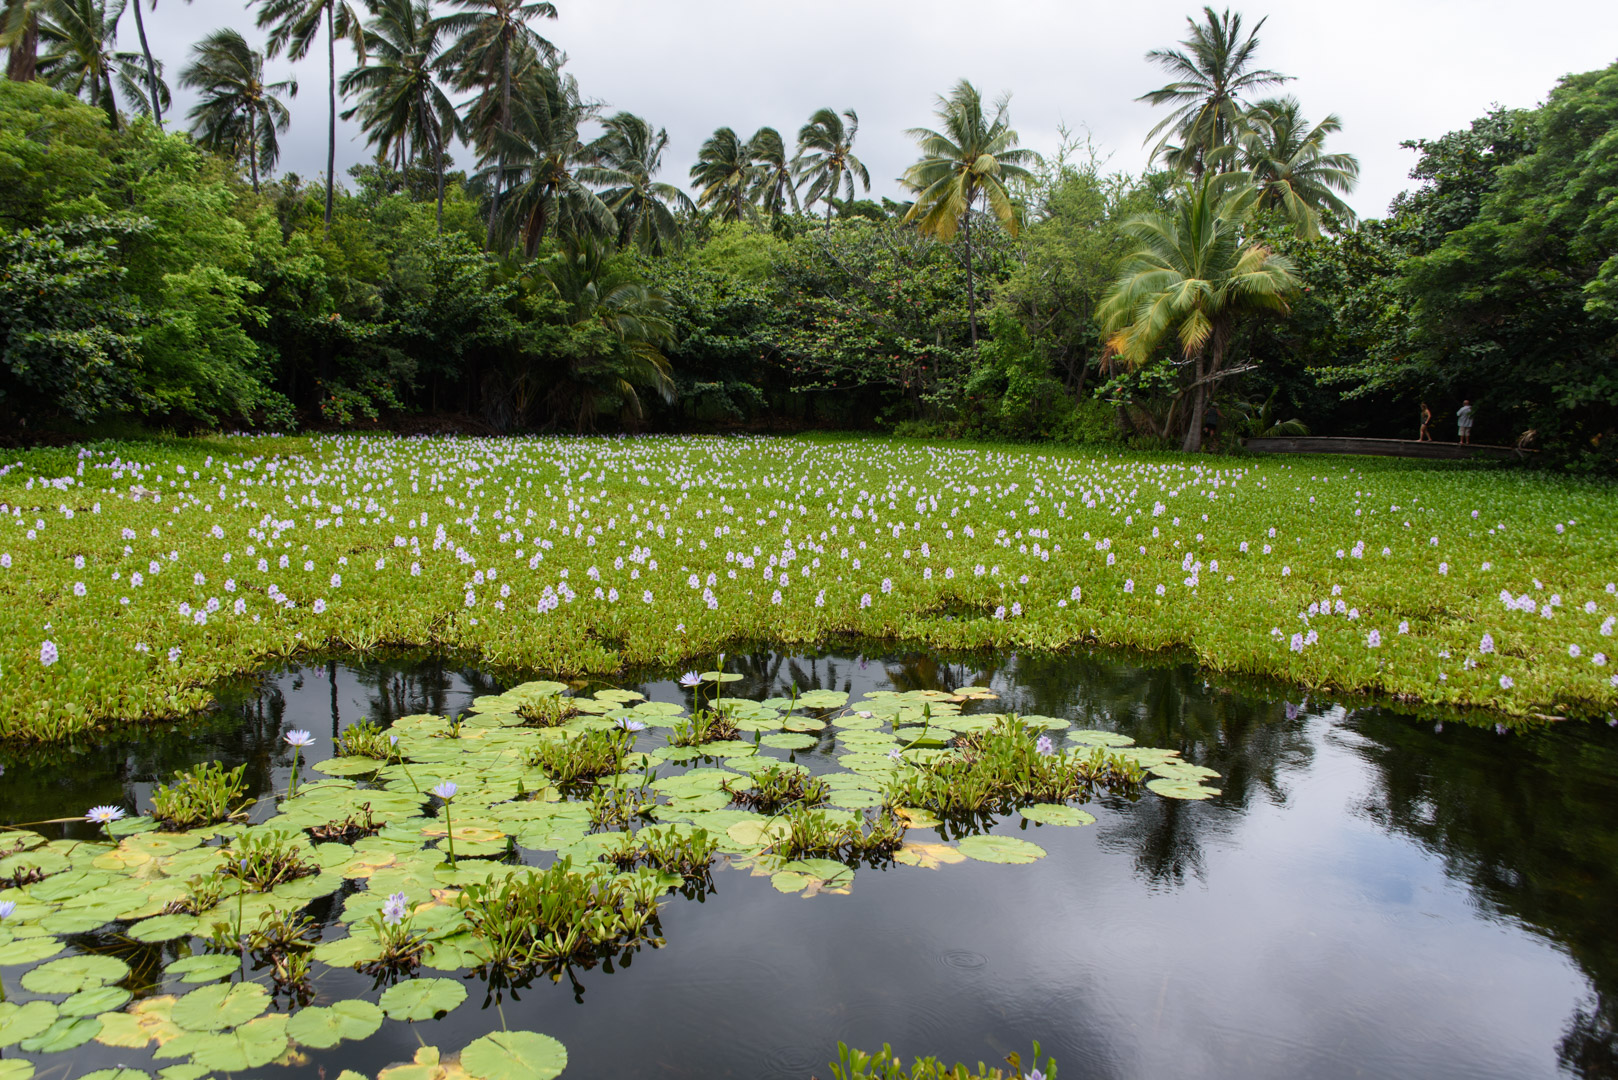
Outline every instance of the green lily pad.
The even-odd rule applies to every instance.
[[[305,1008],[291,1018],[286,1033],[297,1043],[317,1049],[330,1049],[344,1039],[358,1040],[367,1038],[379,1029],[384,1019],[384,1011],[377,1005],[360,1000],[345,1000],[328,1007]]]
[[[96,1037],[102,1029],[102,1023],[98,1016],[82,1017],[64,1017],[59,1018],[41,1034],[20,1041],[19,1047],[26,1053],[57,1053],[76,1048]]]
[[[151,1080],[150,1075],[142,1070],[118,1067],[99,1070],[82,1075],[78,1080]]]
[[[565,1046],[553,1037],[528,1031],[499,1031],[475,1040],[461,1052],[461,1067],[476,1080],[553,1080],[566,1068],[568,1057]]]
[[[114,957],[98,955],[77,955],[47,963],[24,974],[21,981],[24,988],[34,993],[49,994],[72,994],[84,989],[97,987],[123,980],[131,973],[127,963]]]
[[[824,689],[818,689],[806,692],[797,698],[797,704],[801,707],[814,709],[839,708],[845,705],[849,699],[846,692]]]
[[[267,989],[256,982],[206,986],[188,993],[177,1001],[172,1012],[172,1021],[187,1031],[204,1033],[220,1031],[242,1025],[264,1012],[269,1003]]]
[[[1134,739],[1118,733],[1091,729],[1081,729],[1068,732],[1067,741],[1093,746],[1116,747],[1129,747],[1134,745]]]
[[[1021,816],[1032,823],[1067,826],[1079,826],[1093,824],[1097,819],[1089,813],[1079,809],[1058,804],[1036,804],[1020,808]]]
[[[118,913],[105,906],[101,906],[93,910],[64,910],[51,914],[40,921],[41,928],[53,934],[72,935],[88,933],[97,929],[116,918]]]
[[[715,671],[708,671],[700,674],[700,678],[709,682],[729,683],[734,682],[741,681],[744,676],[738,673],[727,673]]]
[[[1021,865],[1031,863],[1045,856],[1047,852],[1038,845],[1017,838],[992,835],[974,835],[961,838],[958,844],[958,851],[970,858],[984,862]]]
[[[242,967],[241,956],[234,954],[202,954],[183,958],[169,965],[166,970],[167,974],[179,976],[184,983],[193,984],[210,982],[235,973]]]
[[[290,1043],[287,1034],[288,1020],[283,1014],[259,1017],[230,1031],[211,1033],[189,1032],[173,1039],[154,1054],[159,1059],[190,1055],[193,1063],[215,1072],[240,1072],[264,1067],[285,1053]]]
[[[398,983],[384,991],[378,1002],[388,1017],[395,1020],[418,1021],[430,1020],[459,1006],[467,997],[467,989],[460,981],[444,978],[427,978]]]
[[[199,920],[194,916],[179,914],[161,915],[138,922],[128,932],[131,938],[145,943],[154,944],[189,937],[197,933]]]
[[[1146,786],[1149,790],[1163,797],[1172,799],[1198,801],[1205,800],[1221,794],[1220,789],[1205,787],[1193,780],[1178,780],[1162,778],[1155,778],[1147,781]]]
[[[58,1018],[59,1014],[57,1006],[53,1002],[36,1000],[21,1004],[10,1002],[0,1002],[0,1048],[16,1044],[24,1040],[36,1037],[49,1029]]]
[[[200,1065],[187,1063],[165,1067],[158,1072],[158,1080],[202,1080],[209,1075],[210,1070]],[[355,1074],[345,1071],[339,1078],[355,1076]]]
[[[79,1017],[98,1015],[123,1008],[132,997],[130,991],[121,987],[111,986],[101,986],[78,991],[60,1004],[59,1011],[62,1016]]]
[[[53,937],[34,937],[17,939],[0,946],[0,966],[20,965],[37,962],[53,956],[62,951],[65,946],[60,940]]]
[[[794,750],[807,749],[818,745],[819,740],[811,735],[797,733],[779,733],[761,737],[761,745],[775,749]]]
[[[0,1080],[31,1080],[35,1070],[33,1063],[24,1059],[0,1059]]]
[[[782,871],[771,875],[771,885],[778,891],[790,894],[803,891],[810,883],[812,879],[808,876],[800,873]]]

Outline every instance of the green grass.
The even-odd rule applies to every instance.
[[[941,647],[1055,647],[1090,640],[1145,649],[1188,648],[1208,668],[1281,677],[1305,685],[1529,714],[1604,715],[1615,707],[1614,629],[1618,492],[1606,484],[1499,468],[1350,458],[1200,458],[874,440],[722,438],[441,440],[215,437],[20,453],[0,481],[0,738],[60,739],[111,719],[177,717],[204,705],[213,680],[307,651],[411,644],[478,656],[497,668],[599,674],[629,663],[680,664],[744,639],[806,644],[845,634],[927,641]],[[1299,618],[1313,604],[1341,602],[1346,613]],[[1534,612],[1506,608],[1501,591],[1531,599]],[[769,562],[790,552],[786,588]],[[1295,652],[1292,637],[1313,631],[1317,639]],[[48,641],[60,660],[41,662]]]

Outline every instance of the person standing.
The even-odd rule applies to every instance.
[[[1458,428],[1459,442],[1464,445],[1470,444],[1474,415],[1474,411],[1468,398],[1463,403],[1456,415]]]
[[[1423,400],[1420,404],[1420,421],[1418,441],[1433,441],[1429,428],[1432,417],[1429,405]]]

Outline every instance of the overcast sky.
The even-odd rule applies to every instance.
[[[568,66],[587,96],[642,115],[671,134],[663,179],[683,183],[700,144],[716,127],[729,125],[745,137],[762,125],[776,126],[788,140],[819,106],[856,109],[862,122],[856,150],[871,172],[874,197],[900,195],[897,178],[915,156],[904,129],[931,124],[934,98],[965,76],[989,96],[1012,92],[1011,119],[1026,145],[1045,153],[1056,147],[1060,125],[1090,134],[1115,169],[1137,171],[1146,163],[1142,141],[1158,114],[1135,98],[1167,81],[1142,55],[1185,38],[1186,14],[1201,10],[1185,0],[1140,0],[1114,5],[1058,0],[891,2],[887,0],[825,0],[797,5],[751,0],[556,0],[560,17],[538,28],[569,56]],[[1296,77],[1287,88],[1300,98],[1311,121],[1335,111],[1344,123],[1331,148],[1354,153],[1362,161],[1362,185],[1348,200],[1362,216],[1379,216],[1406,185],[1413,154],[1398,143],[1459,128],[1497,103],[1515,108],[1539,104],[1560,75],[1607,66],[1618,56],[1618,5],[1611,0],[1376,0],[1271,0],[1237,6],[1252,20],[1264,15],[1259,63]],[[257,44],[263,40],[241,0],[164,0],[147,17],[152,46],[174,84],[192,43],[216,26],[235,25]],[[301,86],[281,166],[312,178],[325,168],[326,78],[323,42],[295,70]],[[369,156],[357,128],[339,121],[338,174]],[[138,48],[132,15],[125,15],[120,39],[127,48]],[[176,88],[176,110],[182,117],[192,98]],[[340,44],[339,69],[354,59]],[[282,62],[270,65],[276,78],[290,69]]]

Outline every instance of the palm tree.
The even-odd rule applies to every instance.
[[[662,157],[669,140],[665,129],[653,131],[645,119],[622,111],[603,121],[604,133],[586,149],[593,166],[586,180],[604,188],[599,196],[617,218],[619,247],[633,243],[646,254],[657,254],[678,243],[680,232],[675,210],[694,211],[694,204],[680,187],[653,179],[661,169]]]
[[[191,63],[181,72],[180,85],[201,91],[200,99],[187,114],[200,145],[237,161],[247,158],[254,192],[260,191],[260,171],[273,169],[279,157],[277,133],[287,131],[292,116],[281,98],[296,96],[297,86],[295,79],[266,85],[263,71],[264,55],[252,49],[238,31],[221,28],[193,46]]]
[[[1124,224],[1124,231],[1140,243],[1098,310],[1110,353],[1133,367],[1146,364],[1166,334],[1175,333],[1184,359],[1194,365],[1194,380],[1174,399],[1177,406],[1188,392],[1192,401],[1183,447],[1187,453],[1200,450],[1205,407],[1214,383],[1236,371],[1223,369],[1226,351],[1240,319],[1258,312],[1287,312],[1287,297],[1299,287],[1292,261],[1259,243],[1243,243],[1240,228],[1262,195],[1260,188],[1228,174],[1210,174],[1179,194],[1171,211],[1145,214]]]
[[[147,71],[149,98],[153,102],[152,116],[160,132],[163,128],[161,110],[158,104],[159,99],[166,96],[166,90],[161,88],[159,76],[159,66],[154,60],[148,42],[144,26],[140,0],[134,0],[133,7],[139,40]],[[158,0],[149,0],[154,11]]]
[[[747,142],[748,157],[755,167],[752,196],[759,206],[775,220],[784,213],[789,201],[794,213],[800,209],[795,177],[786,153],[783,139],[776,129],[767,126],[759,129]]]
[[[114,49],[118,23],[123,11],[123,0],[116,0],[110,11],[104,0],[48,0],[39,9],[39,39],[44,48],[36,66],[38,77],[56,88],[85,98],[93,105],[104,109],[114,130],[120,124],[114,80],[143,113],[149,113],[155,105],[149,98],[139,54]],[[168,88],[159,81],[159,103],[167,99]]]
[[[1241,163],[1262,191],[1260,206],[1280,209],[1307,236],[1317,235],[1321,215],[1328,211],[1352,226],[1356,214],[1338,195],[1352,192],[1359,176],[1359,163],[1353,155],[1324,153],[1325,137],[1341,130],[1341,120],[1333,113],[1311,128],[1303,117],[1298,99],[1289,96],[1257,103],[1248,114],[1249,132],[1241,143]]]
[[[854,109],[844,110],[841,116],[833,109],[823,108],[816,111],[798,133],[794,166],[799,176],[810,183],[803,199],[806,209],[823,200],[826,204],[825,232],[829,235],[834,202],[841,187],[846,202],[856,197],[855,179],[859,179],[867,193],[871,187],[867,168],[851,151],[858,132],[859,121]]]
[[[343,76],[339,87],[344,95],[357,94],[357,105],[343,114],[345,119],[359,114],[368,144],[376,147],[379,163],[392,156],[396,168],[431,153],[437,189],[437,226],[442,233],[445,174],[445,144],[458,130],[454,106],[437,81],[435,69],[441,27],[432,19],[428,0],[375,0],[375,16],[365,26],[366,60]]]
[[[47,0],[6,0],[0,15],[0,45],[8,50],[7,79],[18,82],[32,81],[36,75],[39,32],[39,12]]]
[[[473,102],[473,112],[486,120],[472,132],[483,148],[495,147],[496,160],[486,245],[493,247],[504,179],[502,136],[509,137],[512,129],[512,93],[514,74],[533,57],[554,60],[556,48],[527,24],[535,18],[557,18],[557,10],[550,2],[519,0],[453,0],[463,10],[434,20],[433,26],[457,37],[441,59],[443,66],[454,73],[456,90],[481,89],[480,100]]]
[[[1245,96],[1260,88],[1289,81],[1290,77],[1268,69],[1250,69],[1259,43],[1257,35],[1266,20],[1262,18],[1243,39],[1241,14],[1216,14],[1211,7],[1204,7],[1204,22],[1200,24],[1188,18],[1189,34],[1181,50],[1151,50],[1145,59],[1167,70],[1175,80],[1137,99],[1155,105],[1170,105],[1172,111],[1149,132],[1146,142],[1163,135],[1151,154],[1153,160],[1168,154],[1171,164],[1186,168],[1198,178],[1209,165],[1208,155],[1236,143],[1244,130]],[[1170,147],[1170,138],[1179,137],[1180,147]]]
[[[576,405],[576,427],[581,433],[595,416],[616,407],[628,418],[638,420],[644,415],[638,390],[649,387],[670,403],[675,395],[668,362],[661,350],[674,340],[669,301],[661,292],[648,287],[620,261],[612,258],[610,247],[585,234],[541,265],[541,275],[565,306],[564,321],[579,331],[597,330],[605,333],[575,335],[582,348],[567,358],[568,372],[553,394],[555,403]]]
[[[971,339],[975,348],[978,341],[970,214],[981,197],[992,213],[1015,236],[1018,230],[1017,214],[1005,182],[1029,182],[1033,178],[1025,165],[1039,160],[1033,151],[1018,148],[1019,134],[1008,126],[1009,93],[996,100],[992,120],[985,116],[981,94],[971,83],[962,78],[947,97],[938,97],[935,113],[943,125],[943,132],[922,128],[910,129],[906,134],[917,141],[924,157],[907,169],[903,181],[918,194],[904,221],[917,220],[922,231],[947,242],[960,227],[964,229]]]
[[[285,49],[290,60],[298,61],[306,57],[324,19],[328,46],[329,100],[328,151],[324,224],[328,234],[333,216],[338,82],[335,65],[335,42],[339,36],[348,39],[363,63],[366,47],[359,9],[349,0],[259,0],[261,8],[256,21],[259,28],[270,28],[266,51],[272,59]]]
[[[757,211],[751,199],[758,171],[748,148],[730,127],[720,127],[699,149],[698,162],[690,171],[691,181],[700,188],[697,200],[698,206],[708,208],[720,221],[739,221],[753,216]]]
[[[547,66],[534,64],[525,72],[511,100],[511,132],[500,137],[499,148],[487,171],[496,189],[514,181],[503,217],[508,235],[520,238],[524,257],[532,258],[551,225],[570,234],[613,234],[617,224],[607,204],[585,184],[590,170],[578,127],[592,115],[593,107],[582,101],[575,80]]]

